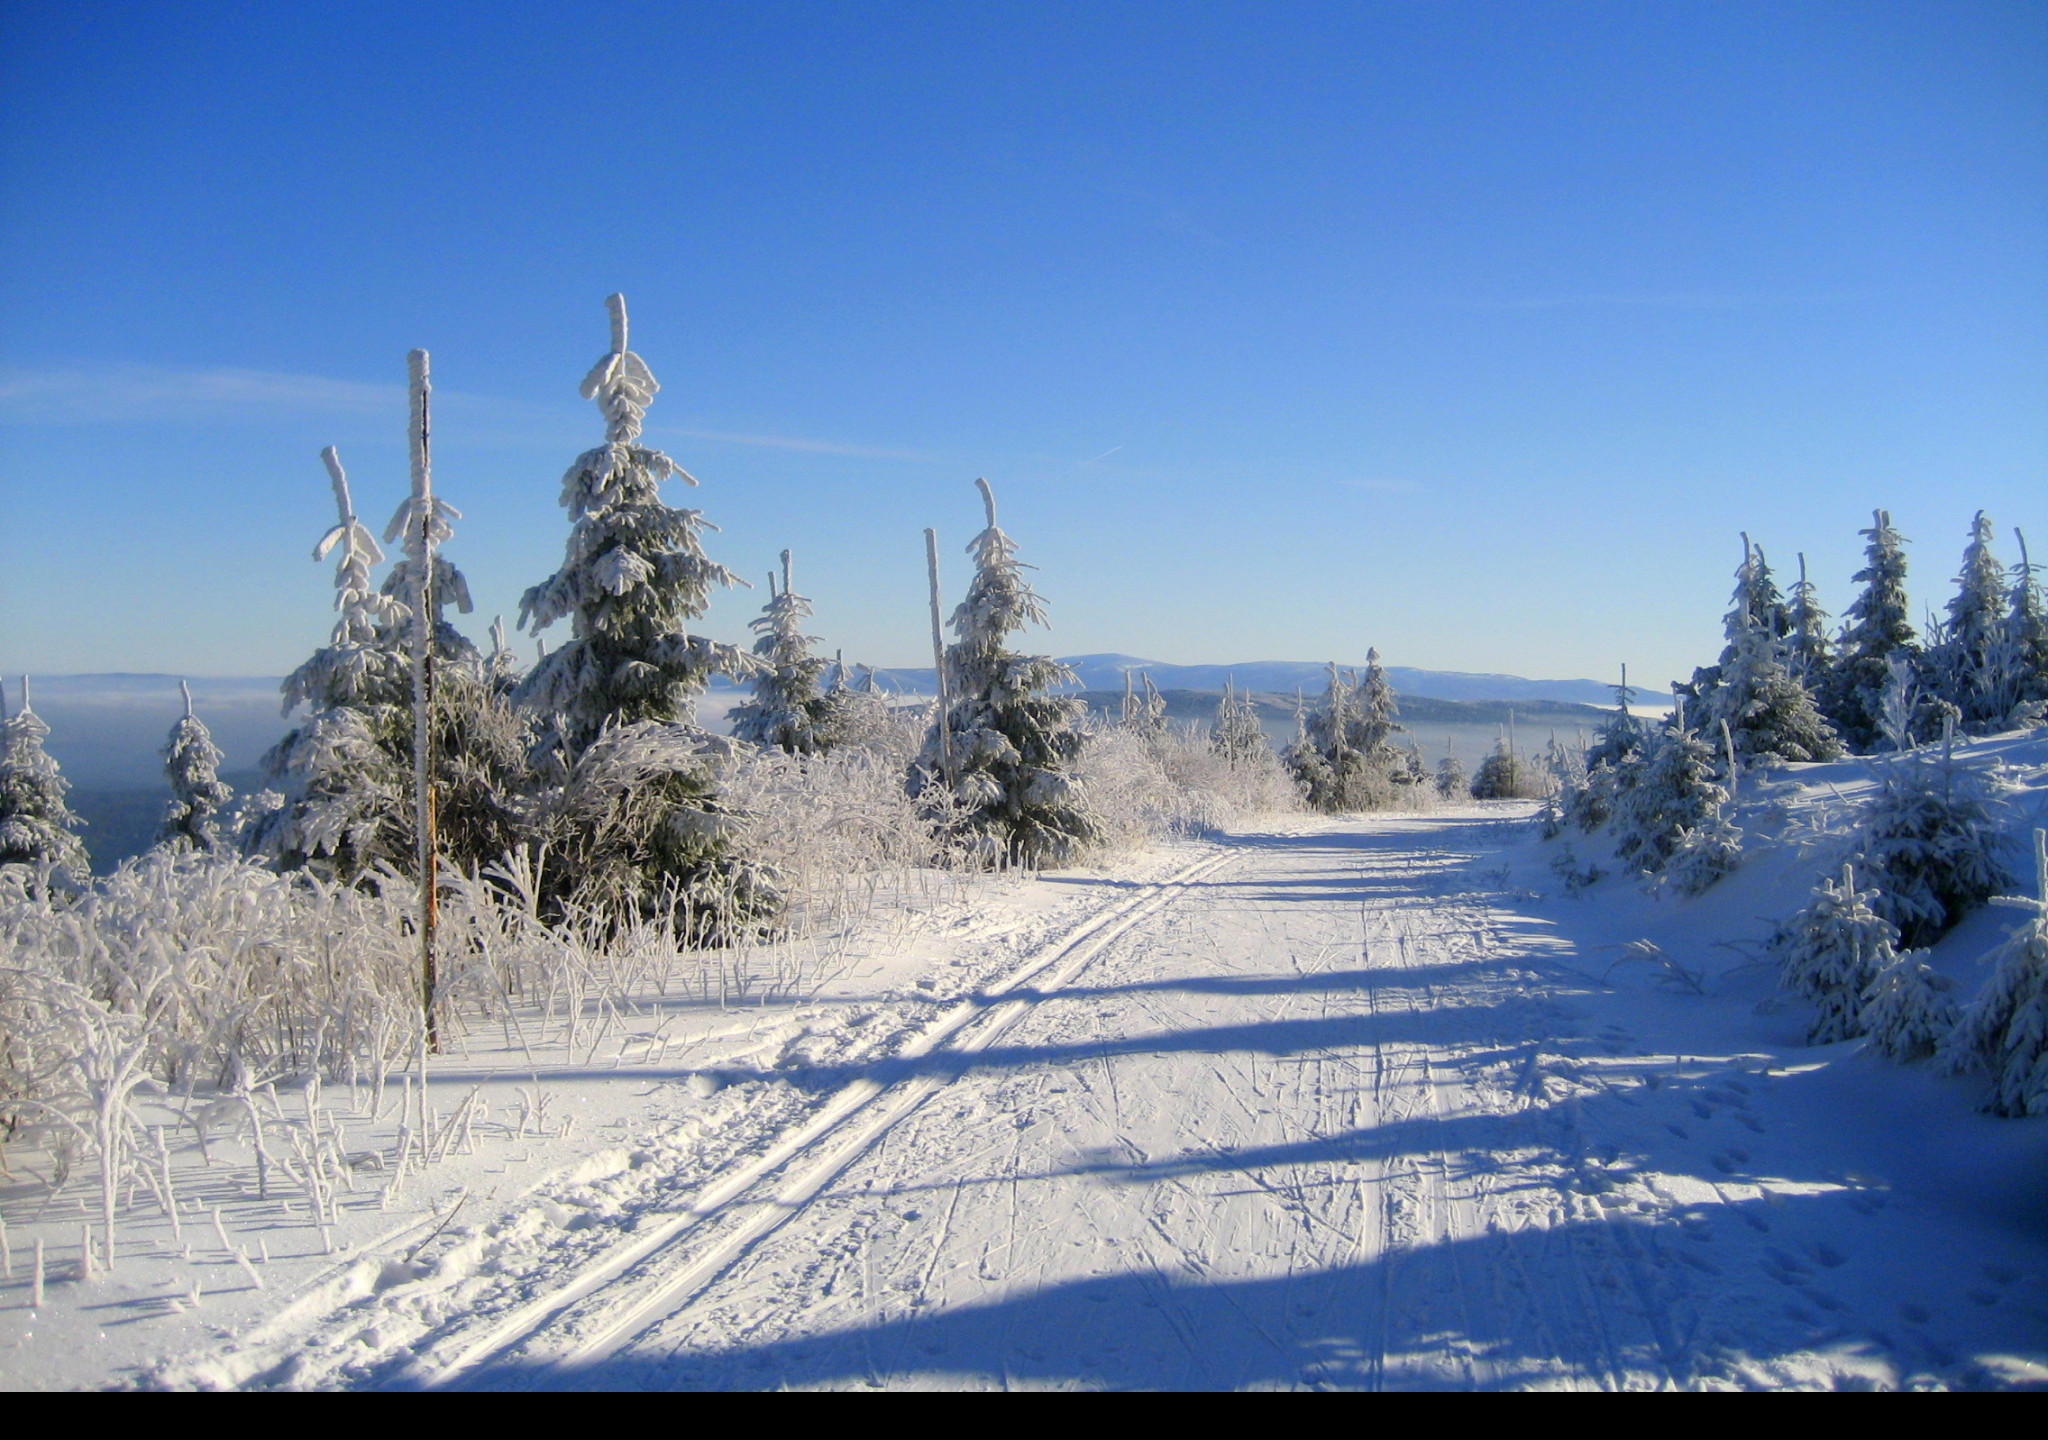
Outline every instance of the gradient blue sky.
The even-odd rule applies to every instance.
[[[1788,570],[1800,549],[1840,610],[1871,506],[1888,505],[1912,540],[1917,599],[1943,600],[1973,509],[2048,534],[2048,6],[1996,4],[792,5],[108,5],[0,4],[0,668],[282,673],[325,636],[329,569],[307,558],[332,512],[316,449],[335,442],[379,525],[403,492],[403,354],[429,347],[440,393],[437,483],[468,514],[449,553],[469,573],[484,624],[560,561],[559,474],[601,427],[573,387],[605,346],[604,294],[628,294],[637,348],[664,384],[649,434],[699,476],[714,556],[756,580],[788,544],[828,644],[882,665],[925,657],[920,528],[939,527],[957,594],[984,473],[1052,605],[1054,652],[1124,651],[1179,662],[1330,657],[1553,677],[1631,670],[1654,685],[1711,658],[1744,527]],[[738,640],[764,592],[723,597],[703,628]]]

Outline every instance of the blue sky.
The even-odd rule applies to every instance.
[[[1804,549],[1831,609],[1845,605],[1869,508],[1886,504],[1912,540],[1917,598],[1941,601],[1975,508],[2048,536],[2048,6],[1976,4],[145,6],[10,2],[0,10],[0,668],[281,673],[325,636],[329,572],[307,556],[332,515],[317,448],[335,442],[379,524],[403,492],[403,355],[430,348],[439,390],[438,488],[467,514],[453,546],[487,621],[560,560],[559,474],[601,427],[573,387],[606,344],[604,294],[628,294],[636,345],[663,383],[649,433],[700,478],[714,556],[760,582],[786,544],[828,644],[881,665],[924,657],[921,527],[939,527],[958,592],[984,474],[1053,608],[1053,652],[1125,651],[1177,662],[1337,658],[1556,677],[1630,670],[1656,684],[1712,658],[1743,528],[1786,570]],[[737,640],[765,593],[723,597],[703,628]]]

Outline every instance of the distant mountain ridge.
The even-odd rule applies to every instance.
[[[1078,675],[1077,691],[1121,690],[1126,671],[1148,674],[1157,688],[1220,693],[1228,678],[1241,690],[1288,695],[1298,688],[1311,695],[1320,693],[1326,684],[1327,662],[1256,661],[1230,665],[1175,665],[1117,653],[1060,657]],[[1398,693],[1423,698],[1465,701],[1548,701],[1606,706],[1613,703],[1612,685],[1590,679],[1540,680],[1497,674],[1435,671],[1389,665],[1385,673]],[[926,669],[883,669],[876,673],[885,688],[929,694],[934,685],[934,671]],[[1363,661],[1338,664],[1345,670],[1363,670]]]

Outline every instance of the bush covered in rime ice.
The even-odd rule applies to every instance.
[[[2037,892],[2034,915],[1992,958],[1993,976],[1941,1043],[1941,1056],[1954,1071],[1987,1071],[1993,1080],[1989,1107],[1998,1113],[2015,1116],[2048,1114],[2048,832],[2036,830],[2033,837]]]

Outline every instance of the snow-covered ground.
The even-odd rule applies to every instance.
[[[245,1113],[211,1116],[205,1155],[173,1109],[164,1114],[181,1233],[140,1198],[111,1276],[76,1279],[84,1181],[46,1205],[36,1176],[0,1181],[13,1267],[0,1286],[0,1379],[11,1385],[606,1387],[912,1386],[2035,1386],[2048,1384],[2048,1123],[1980,1114],[1983,1081],[1886,1064],[1854,1042],[1815,1048],[1757,945],[1831,866],[1868,771],[1858,761],[1744,778],[1745,865],[1701,898],[1656,900],[1619,877],[1567,896],[1518,804],[1308,821],[1160,848],[1105,869],[908,887],[875,911],[857,943],[787,957],[779,991],[642,994],[633,1009],[469,1037],[431,1072],[432,1164],[395,1177],[401,1086],[279,1090],[260,1107],[273,1156],[319,1125],[356,1161],[325,1238],[281,1160],[259,1182]],[[2048,739],[2007,737],[1970,746],[1971,762],[2009,766],[2016,830],[2048,822]],[[1983,977],[1981,958],[2025,913],[1996,903],[1967,919],[1934,953],[1967,994]],[[46,1304],[29,1310],[29,1254],[45,1242]]]

